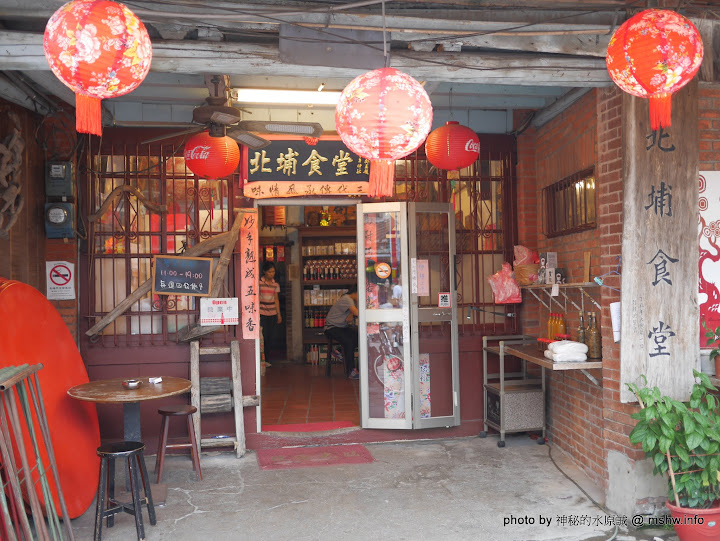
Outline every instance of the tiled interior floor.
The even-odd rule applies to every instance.
[[[337,421],[350,421],[359,427],[360,423],[359,381],[346,378],[343,365],[333,363],[332,376],[327,378],[325,365],[310,365],[271,360],[271,366],[267,368],[261,382],[262,396],[262,425],[285,424],[298,424]]]

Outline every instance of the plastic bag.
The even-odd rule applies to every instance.
[[[493,292],[495,304],[500,304],[521,303],[521,295],[519,287],[514,278],[511,267],[509,263],[503,263],[501,270],[487,278]]]
[[[539,263],[539,259],[538,254],[535,250],[532,250],[521,245],[514,245],[514,266],[520,265],[529,264]]]

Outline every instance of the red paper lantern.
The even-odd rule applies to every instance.
[[[197,177],[209,179],[224,178],[231,174],[237,169],[240,159],[238,144],[228,136],[218,137],[211,137],[208,132],[201,132],[190,139],[185,145],[184,156],[186,165]]]
[[[102,135],[101,99],[116,97],[131,92],[142,82],[149,71],[152,57],[151,41],[143,23],[125,5],[107,0],[75,0],[66,4],[56,11],[47,23],[44,36],[44,49],[47,60],[53,73],[76,94],[76,130],[83,133]]]
[[[346,146],[360,156],[371,160],[369,195],[373,197],[389,196],[393,194],[394,161],[411,153],[423,143],[432,126],[432,108],[429,97],[421,85],[416,80],[394,68],[381,68],[356,77],[343,91],[336,107],[335,120],[337,132]]]
[[[622,90],[636,96],[649,98],[650,119],[652,130],[671,126],[671,95],[690,81],[698,71],[703,59],[703,44],[698,31],[688,19],[673,11],[650,9],[637,14],[620,26],[610,40],[606,60],[608,70],[612,79]]]
[[[451,170],[458,170],[469,166],[475,162],[479,155],[479,139],[476,133],[468,127],[461,125],[456,121],[448,121],[446,125],[432,131],[428,136],[425,142],[426,155],[431,164],[440,169]]]

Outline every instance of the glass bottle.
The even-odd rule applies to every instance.
[[[601,338],[599,330],[597,327],[596,318],[596,313],[591,311],[589,327],[587,334],[587,339],[588,351],[587,355],[588,359],[601,359]]]
[[[582,311],[579,314],[579,324],[577,330],[577,334],[576,341],[582,343],[586,343],[586,331]]]
[[[565,321],[564,314],[560,313],[558,315],[557,313],[558,319],[558,321],[556,331],[556,336],[561,335],[566,335],[566,325]]]
[[[554,313],[550,313],[548,318],[547,329],[547,338],[549,339],[553,339],[554,337]]]

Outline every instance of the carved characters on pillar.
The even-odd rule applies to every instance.
[[[242,313],[243,339],[259,339],[259,310],[258,298],[259,290],[258,259],[258,222],[256,209],[243,209],[244,214],[235,218],[242,220],[240,235],[241,255],[241,292],[239,301],[242,307]]]
[[[24,197],[21,193],[20,174],[22,162],[22,156],[25,144],[21,134],[19,117],[13,112],[8,110],[7,115],[12,121],[15,126],[12,133],[6,137],[0,145],[0,239],[9,239],[9,231],[15,223],[24,205]]]

